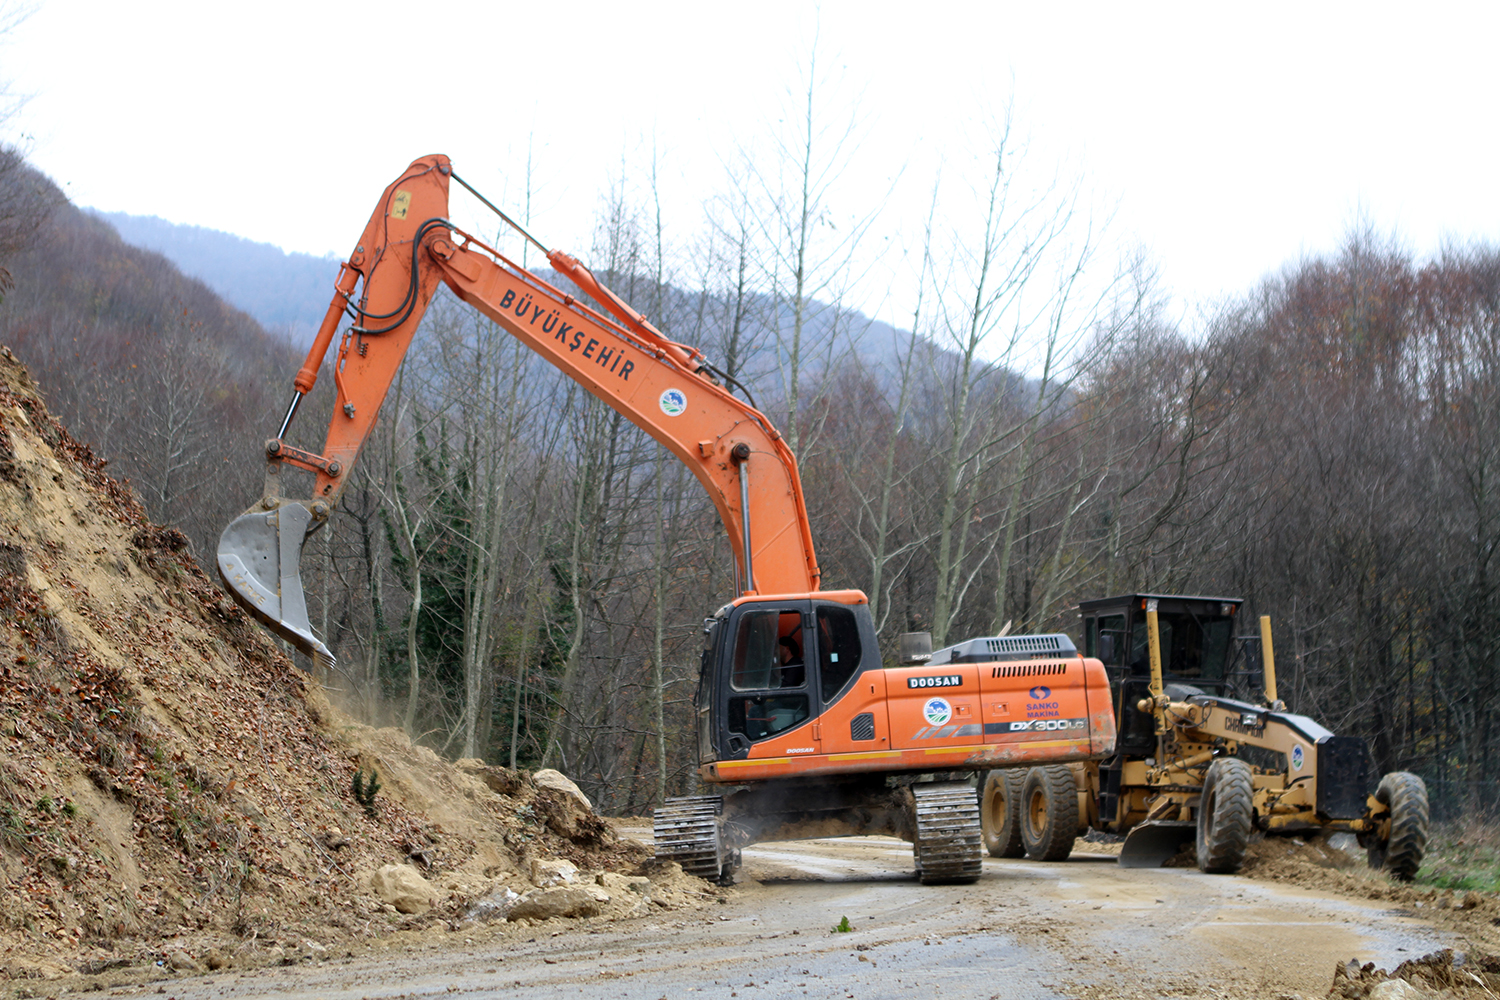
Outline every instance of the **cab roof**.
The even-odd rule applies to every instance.
[[[1222,596],[1147,593],[1132,593],[1112,597],[1080,602],[1078,608],[1080,615],[1101,610],[1110,610],[1126,606],[1132,606],[1137,602],[1153,599],[1160,602],[1181,603],[1207,603],[1233,606],[1232,615],[1244,602],[1243,598]]]

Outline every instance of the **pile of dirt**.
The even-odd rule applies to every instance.
[[[1398,881],[1369,867],[1358,848],[1336,846],[1339,834],[1304,837],[1268,837],[1252,842],[1241,875],[1386,904],[1393,915],[1418,917],[1461,936],[1470,946],[1500,953],[1500,899],[1491,893],[1443,889]]]
[[[1328,996],[1332,1000],[1404,1000],[1408,998],[1437,996],[1459,1000],[1493,1000],[1500,987],[1500,958],[1482,953],[1466,953],[1445,949],[1420,958],[1404,962],[1392,972],[1377,969],[1372,962],[1362,966],[1355,960],[1338,966]]]
[[[702,903],[713,891],[671,866],[627,877],[649,854],[640,843],[620,840],[564,779],[544,781],[472,760],[451,765],[395,730],[364,727],[343,715],[196,566],[179,531],[147,523],[137,500],[47,413],[28,375],[8,350],[0,349],[0,976],[13,982],[83,975],[91,987],[195,970],[342,955],[392,935],[499,924],[510,904],[484,909],[479,902],[534,896],[559,881],[586,887],[591,913],[614,916]]]
[[[1335,871],[1348,872],[1365,871],[1373,878],[1388,881],[1369,868],[1362,851],[1357,847],[1351,834],[1263,837],[1252,841],[1248,848],[1242,872],[1253,877],[1274,880],[1281,879],[1302,880],[1310,873]]]

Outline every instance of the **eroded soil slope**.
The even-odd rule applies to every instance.
[[[324,949],[459,920],[475,900],[534,890],[536,859],[567,858],[582,869],[580,882],[605,869],[632,870],[645,856],[567,794],[476,761],[451,765],[394,731],[358,726],[335,710],[264,634],[198,570],[179,532],[147,523],[131,492],[106,476],[99,461],[48,415],[26,372],[8,350],[0,350],[0,978],[21,979],[130,969],[219,967],[279,960],[291,949]],[[371,873],[389,864],[412,865],[432,884],[435,906],[401,913],[371,889]],[[690,904],[695,896],[662,884],[645,894],[638,886],[615,910]],[[353,778],[374,772],[382,785],[368,811],[352,797]],[[593,890],[607,916],[609,892]]]

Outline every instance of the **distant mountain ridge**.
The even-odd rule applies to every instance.
[[[84,210],[114,228],[125,243],[157,253],[286,340],[297,352],[309,348],[328,307],[338,274],[339,258],[285,252],[278,247],[200,226],[175,224],[158,217]],[[739,345],[731,350],[729,302],[719,296],[705,300],[700,292],[667,286],[652,318],[671,336],[700,349],[717,366],[733,364],[739,380],[764,404],[785,392],[785,350],[791,339],[793,320],[788,304],[758,292],[747,293]],[[802,392],[812,392],[822,380],[858,370],[893,404],[899,392],[899,361],[913,346],[910,332],[846,307],[813,300],[806,305],[801,346]],[[936,378],[957,361],[952,351],[922,336],[916,340],[916,369]],[[1024,396],[1036,390],[1033,381],[1001,368],[991,374],[990,384]],[[628,301],[643,295],[630,275],[599,275]],[[567,279],[544,266],[533,273],[557,287],[577,291]]]
[[[126,243],[162,254],[185,274],[199,279],[235,306],[247,312],[269,330],[283,333],[296,347],[307,348],[327,310],[338,273],[339,258],[286,252],[275,246],[204,227],[171,223],[158,217],[87,210],[112,225]],[[816,302],[808,304],[805,334],[808,360],[815,368],[828,362],[858,357],[862,366],[888,380],[890,359],[907,344],[908,333],[852,310],[847,311]],[[773,378],[776,365],[771,326],[790,332],[791,318],[784,308],[778,310],[765,295],[751,294],[746,304],[758,328],[747,332],[741,364],[752,381]],[[669,315],[656,319],[696,328],[693,335],[682,329],[669,329],[674,336],[703,340],[693,346],[712,350],[722,334],[712,320],[694,322],[698,293],[674,288],[667,293]],[[565,285],[566,281],[546,267],[536,273],[554,284]],[[627,286],[615,289],[629,297]]]
[[[160,253],[186,274],[199,279],[232,304],[251,315],[266,329],[283,333],[300,348],[310,343],[327,309],[340,262],[336,256],[320,257],[303,253],[288,253],[275,246],[204,227],[178,224],[153,216],[141,216],[89,209],[89,213],[111,224],[126,243]]]

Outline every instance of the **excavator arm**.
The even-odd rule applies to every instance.
[[[820,578],[794,455],[765,416],[716,382],[697,350],[672,342],[605,287],[577,259],[549,250],[551,265],[612,314],[608,316],[530,273],[447,220],[451,162],[443,155],[419,158],[385,191],[349,259],[341,269],[332,303],[294,384],[295,393],[277,436],[266,443],[267,473],[264,497],[225,528],[218,551],[219,573],[232,595],[275,633],[310,655],[331,661],[331,654],[310,630],[300,575],[301,546],[330,517],[428,305],[440,282],[669,449],[703,484],[729,532],[742,594],[807,594],[818,590]],[[323,450],[316,454],[290,446],[284,439],[303,399],[313,386],[344,315],[354,317],[341,336],[333,367],[337,395]],[[283,498],[278,477],[286,465],[309,471],[316,477],[310,499]]]

